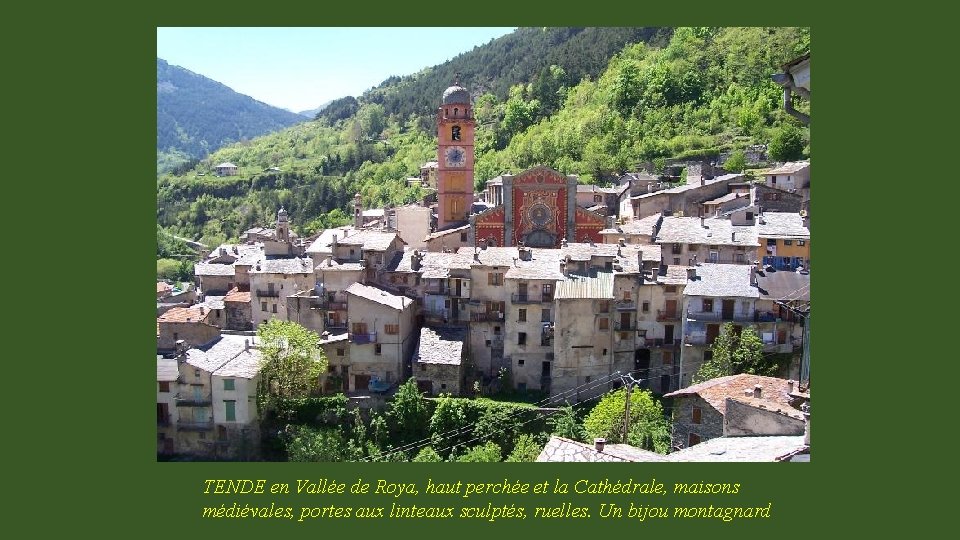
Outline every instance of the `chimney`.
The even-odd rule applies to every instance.
[[[202,306],[200,306],[200,314],[201,316],[205,314],[205,308]]]
[[[332,251],[335,251],[337,247],[338,243],[338,235],[333,233],[332,238],[331,245]]]
[[[753,390],[752,390],[748,388],[744,390],[744,396],[747,397],[751,397],[753,394]]]
[[[605,445],[606,441],[605,438],[601,438],[599,437],[594,439],[595,449],[598,452],[603,452]]]
[[[560,265],[560,271],[566,278],[568,275],[567,266],[565,262],[561,260]]]
[[[561,246],[563,247],[567,247],[568,243],[567,239],[564,236],[561,240]]]
[[[690,266],[687,270],[687,276],[689,280],[691,280],[696,279],[697,275],[696,271],[696,267]]]
[[[802,407],[803,414],[804,418],[804,443],[806,446],[810,446],[810,420],[809,403],[805,403]]]
[[[731,234],[731,241],[736,241],[736,231],[732,231]]]
[[[706,228],[705,223],[705,218],[706,217],[702,216],[700,218],[700,224],[702,228]]]
[[[762,396],[762,387],[759,383],[754,386],[753,393],[753,397],[756,398],[761,398]]]
[[[619,246],[624,247],[626,244],[625,238],[620,237],[618,241]]]
[[[788,380],[787,383],[788,394],[790,394],[794,392],[794,388],[795,382],[792,380]]]
[[[177,356],[183,355],[187,351],[187,346],[185,340],[180,339],[175,341],[175,352]]]
[[[249,350],[250,346],[249,339],[245,339],[244,342],[244,349],[245,351]]]
[[[753,286],[757,285],[757,267],[755,266],[751,266],[750,269],[750,285]]]

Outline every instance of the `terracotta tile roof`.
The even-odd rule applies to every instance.
[[[211,311],[205,309],[202,315],[200,306],[192,306],[190,307],[178,307],[170,309],[158,318],[158,323],[179,322],[204,322]]]
[[[157,293],[165,293],[173,290],[173,286],[165,282],[158,281],[157,284]]]
[[[791,408],[787,380],[773,377],[745,374],[739,374],[712,379],[665,395],[664,397],[678,397],[698,395],[721,413],[725,414],[727,398],[732,398],[739,401],[743,400],[755,406],[761,403],[765,404],[767,409],[775,411],[779,408]],[[758,399],[752,397],[748,398],[744,395],[746,390],[752,390],[759,384],[762,390],[762,397]]]
[[[239,291],[237,287],[232,288],[224,298],[224,302],[230,302],[251,303],[251,293],[249,290],[243,291]]]

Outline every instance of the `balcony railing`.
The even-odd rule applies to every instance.
[[[347,328],[347,323],[342,321],[324,320],[324,328],[327,330],[341,330]]]
[[[471,313],[471,322],[504,322],[504,314],[501,312],[479,312],[477,313]]]
[[[667,340],[660,338],[645,338],[644,343],[647,348],[675,348],[679,347],[681,343],[681,339]]]
[[[714,321],[718,322],[722,321],[741,322],[758,322],[758,318],[757,314],[753,312],[744,314],[744,313],[725,314],[718,312],[702,312],[688,311],[687,318],[691,320],[706,321]]]
[[[263,290],[257,289],[255,294],[259,297],[279,297],[279,291],[275,290]]]
[[[184,431],[211,431],[213,428],[213,421],[205,422],[197,422],[190,420],[179,420],[177,424],[177,429]]]
[[[377,340],[377,332],[371,332],[367,333],[352,333],[348,334],[348,338],[352,343],[357,344],[366,344],[375,343]]]
[[[629,310],[631,311],[636,310],[636,302],[632,300],[617,300],[615,303],[615,308],[618,310]]]
[[[447,285],[441,286],[437,285],[433,285],[428,285],[424,290],[425,294],[440,295],[451,295],[451,290]]]
[[[626,322],[620,321],[615,321],[614,325],[614,329],[618,331],[632,331],[637,329],[637,325],[636,321],[630,321]]]
[[[311,303],[311,307],[313,307],[324,310],[337,311],[347,311],[347,302],[345,300],[330,300],[326,298],[321,298]]]
[[[210,406],[212,402],[211,394],[201,395],[186,395],[176,394],[174,398],[177,406]]]
[[[680,313],[675,310],[657,310],[657,321],[676,321],[680,319]]]

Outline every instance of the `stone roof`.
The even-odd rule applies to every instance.
[[[749,200],[749,195],[740,193],[729,193],[727,194],[715,199],[703,202],[702,204],[707,205],[712,205],[719,204],[740,198],[744,198]]]
[[[459,226],[436,231],[427,235],[424,239],[424,241],[428,241],[445,236],[456,233],[467,231],[470,229],[470,224]]]
[[[757,287],[751,285],[751,271],[754,267],[749,265],[700,263],[695,266],[696,270],[696,278],[687,281],[684,293],[688,296],[733,297],[758,298],[760,293]]]
[[[761,270],[757,273],[757,284],[761,299],[779,300],[784,299],[806,301],[810,300],[810,274],[789,271]]]
[[[661,273],[658,277],[658,282],[668,285],[686,285],[688,281],[688,274],[687,272],[689,267],[681,265],[667,265],[665,270],[661,269]]]
[[[790,175],[801,171],[810,165],[810,161],[801,161],[799,162],[787,162],[780,166],[763,173],[766,175]]]
[[[605,444],[602,452],[598,452],[593,445],[553,435],[549,440],[537,458],[536,462],[658,462],[667,461],[667,457],[659,454],[624,444]]]
[[[594,193],[613,194],[617,194],[624,190],[619,187],[600,187],[595,185],[589,184],[577,184],[577,193]]]
[[[216,166],[216,168],[229,167],[235,168],[238,167],[234,164],[229,162],[224,162]]]
[[[306,253],[314,253],[327,254],[332,253],[331,244],[335,234],[339,240],[355,232],[354,226],[344,226],[344,227],[325,229],[321,233],[310,245],[306,250]]]
[[[774,400],[743,395],[735,397],[728,397],[726,402],[733,401],[755,408],[764,410],[799,420],[804,420],[803,413],[798,409],[790,405],[785,405]]]
[[[202,347],[189,349],[186,353],[186,363],[192,366],[203,370],[212,373],[243,352],[248,341],[252,347],[254,338],[240,335],[224,335]]]
[[[605,229],[600,231],[600,234],[608,234],[647,235],[652,237],[656,231],[656,227],[662,215],[660,212],[637,220],[633,220],[625,223],[614,228]]]
[[[640,199],[649,197],[660,196],[663,194],[677,194],[703,187],[699,182],[695,182],[668,189],[643,194],[631,197],[631,200]],[[711,180],[705,180],[704,185],[710,185],[718,182],[729,181],[744,175],[740,174],[728,174],[715,177]]]
[[[804,448],[804,436],[759,436],[737,437],[717,437],[670,454],[666,457],[672,462],[774,462],[791,455]]]
[[[261,262],[251,270],[253,273],[270,274],[306,274],[313,273],[313,263],[311,258],[295,258],[271,259],[267,259]]]
[[[157,357],[157,382],[170,382],[178,380],[179,375],[179,371],[177,359],[165,359],[161,357]]]
[[[206,295],[203,302],[197,304],[204,307],[207,309],[224,309],[225,307],[224,300],[225,302],[225,296]]]
[[[337,242],[340,244],[347,245],[359,245],[365,251],[385,251],[398,236],[396,232],[387,232],[372,230],[359,230]]]
[[[566,279],[558,281],[555,294],[555,299],[613,299],[613,274],[609,272],[601,272],[591,277],[572,275]]]
[[[517,261],[511,261],[511,265],[505,274],[505,279],[542,280],[556,281],[565,278],[560,270],[561,251],[556,249],[543,249],[529,248],[531,260],[523,260],[519,258],[519,251]]]
[[[439,165],[437,161],[429,161],[420,166],[421,169],[428,168],[438,168]]]
[[[345,332],[338,334],[331,334],[325,331],[321,336],[319,343],[321,345],[344,341],[348,340],[349,334]]]
[[[194,267],[194,274],[197,276],[235,276],[235,269],[233,264],[201,263],[197,263]]]
[[[659,181],[658,177],[651,174],[645,170],[642,170],[638,172],[626,173],[619,178],[622,183],[625,179],[632,180]]]
[[[664,397],[681,397],[697,395],[706,401],[720,413],[725,415],[727,398],[738,400],[748,399],[751,405],[765,404],[767,409],[775,411],[779,408],[791,408],[788,381],[780,378],[746,374],[740,374],[715,378],[665,395]],[[760,399],[748,398],[743,393],[747,390],[753,390],[756,385],[760,385],[762,394]]]
[[[402,253],[396,253],[385,267],[385,272],[419,272],[423,278],[444,278],[449,277],[451,269],[460,270],[470,270],[470,260],[468,256],[458,253],[427,252],[420,250],[407,250]],[[412,261],[414,251],[418,251],[422,258],[419,270],[413,270]]]
[[[321,272],[330,271],[361,271],[365,268],[364,263],[358,262],[339,262],[331,257],[327,257],[314,267],[315,271]]]
[[[513,266],[513,258],[519,258],[518,247],[492,247],[482,248],[476,251],[476,255],[473,247],[466,246],[458,249],[457,253],[471,257],[471,266],[497,266],[506,267]],[[534,251],[540,251],[535,249]]]
[[[395,310],[401,311],[413,304],[414,300],[405,296],[398,296],[378,288],[369,286],[359,283],[352,283],[345,292],[389,307]]]
[[[252,348],[248,350],[242,350],[234,357],[230,359],[212,374],[221,377],[233,377],[251,379],[255,377],[260,370],[262,356],[259,350]]]
[[[421,363],[430,364],[460,365],[462,360],[462,354],[466,337],[466,330],[457,328],[443,329],[437,329],[422,327],[420,337],[414,356],[414,360]]]
[[[757,230],[755,226],[734,226],[729,219],[717,218],[705,218],[701,226],[701,218],[695,217],[688,217],[666,216],[663,220],[659,231],[654,241],[658,243],[669,243],[742,246],[756,247],[760,245],[757,236]]]
[[[810,230],[803,225],[803,218],[799,213],[771,212],[765,211],[763,214],[757,217],[757,235],[762,238],[810,239]]]

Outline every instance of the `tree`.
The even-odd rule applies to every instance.
[[[466,451],[463,455],[456,459],[457,462],[499,462],[503,459],[500,446],[493,442],[489,441],[482,445],[475,446]]]
[[[521,434],[518,439],[511,454],[503,461],[508,462],[534,462],[542,450],[543,445],[538,443],[532,435],[526,434]]]
[[[407,382],[400,386],[393,399],[386,414],[388,422],[392,432],[394,441],[400,445],[412,443],[422,439],[426,436],[430,419],[430,414],[426,400],[417,387],[416,380],[411,377]]]
[[[284,431],[282,437],[286,447],[289,461],[302,462],[335,462],[344,460],[345,441],[339,430],[335,428],[314,429],[306,426],[294,425],[288,425]]]
[[[308,396],[317,386],[319,376],[327,370],[327,360],[322,350],[318,348],[319,335],[294,322],[273,319],[260,325],[257,332],[261,357],[260,383],[258,387],[258,404],[269,407],[272,401]]]
[[[622,388],[605,395],[584,420],[584,428],[588,438],[601,437],[612,443],[628,442],[653,451],[665,450],[665,445],[656,443],[666,431],[666,421],[661,403],[655,400],[649,391],[636,389],[631,392],[630,403],[630,432],[625,436],[623,431],[626,399],[626,390]]]
[[[742,172],[746,167],[745,153],[741,150],[735,150],[722,166],[726,171],[733,172]]]
[[[801,129],[791,123],[786,123],[775,133],[768,147],[768,154],[773,160],[780,161],[793,161],[801,158],[804,146],[803,137]]]
[[[712,345],[712,358],[703,363],[693,378],[693,383],[699,383],[719,377],[743,373],[769,376],[777,373],[779,366],[775,358],[766,356],[763,352],[763,342],[753,327],[747,327],[738,334],[735,330],[732,323],[727,323],[722,327],[721,332]]]
[[[411,460],[414,462],[442,462],[443,460],[439,454],[432,448],[432,447],[428,446],[421,449],[416,456]]]
[[[578,422],[573,407],[568,404],[549,417],[548,424],[552,434],[574,440],[581,440],[585,438],[585,433],[582,426]]]

